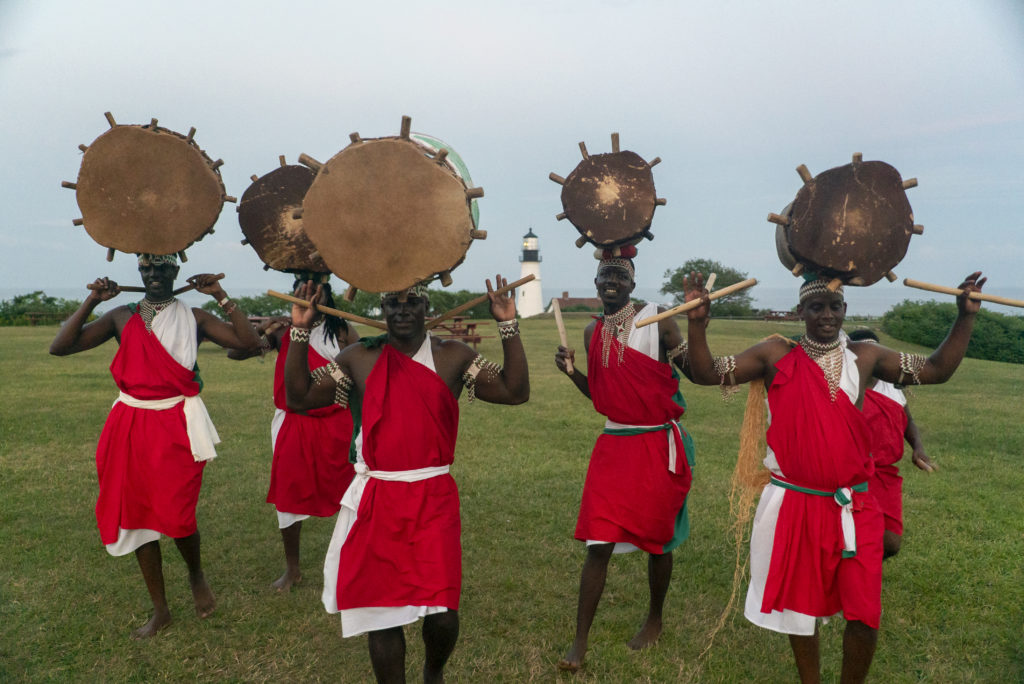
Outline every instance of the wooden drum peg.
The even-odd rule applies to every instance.
[[[192,142],[194,142],[194,138],[196,131],[196,130],[195,126],[191,127],[187,136],[187,141],[191,143]]]
[[[619,133],[614,132],[611,134],[612,150],[613,153],[620,153],[620,146]]]
[[[565,219],[568,215],[564,212],[563,212],[556,215],[556,220],[560,221]]]
[[[660,163],[662,161],[660,157],[655,157],[655,158],[651,160],[648,164],[649,167],[653,167]]]
[[[924,231],[924,226],[919,224],[914,224],[912,228],[912,233],[916,235],[921,235]]]
[[[155,130],[158,126],[158,119],[156,118],[151,118],[150,128],[154,129]]]
[[[77,189],[77,185],[75,183],[67,181],[62,181],[61,183],[61,187],[69,189]]]
[[[80,218],[75,218],[77,219],[73,219],[72,223],[76,226],[80,226],[84,225],[84,219]]]
[[[357,143],[362,142],[359,132],[351,132],[349,138],[351,143]]]
[[[439,275],[440,281],[443,287],[447,287],[451,285],[453,281],[450,271],[442,271]]]
[[[861,163],[863,160],[863,154],[859,152],[855,152],[852,156],[852,163],[857,164]]]
[[[791,273],[795,276],[801,276],[805,270],[805,266],[801,263],[798,263],[791,269]]]
[[[583,248],[588,242],[587,238],[581,235],[575,242],[576,248]]]
[[[178,256],[181,262],[184,263],[188,261],[187,255],[186,254],[184,250],[178,252]]]
[[[894,272],[890,270],[885,275],[886,279],[890,282],[894,282],[896,281],[898,277],[897,276]]]
[[[652,240],[655,238],[649,229],[643,232],[643,237],[648,240]]]
[[[110,127],[113,128],[117,126],[117,124],[111,112],[107,112],[103,113]]]
[[[916,187],[918,186],[918,182],[917,178],[910,178],[903,181],[903,186],[904,190]]]
[[[658,206],[665,206],[667,203],[667,199],[665,198],[656,198],[655,203]]]
[[[114,258],[115,252],[116,250],[113,248],[109,248],[107,252],[106,259],[108,262],[112,262]]]
[[[470,238],[478,240],[486,240],[488,232],[485,230],[474,229],[470,231]]]
[[[298,158],[299,163],[311,169],[315,173],[319,172],[323,165],[322,163],[304,153],[301,153]]]
[[[88,147],[84,144],[79,144],[78,147],[79,150],[84,153],[88,150]]]
[[[344,296],[344,300],[350,302],[354,302],[357,294],[359,290],[353,286],[349,286]]]
[[[589,159],[589,155],[584,141],[580,141],[579,146],[582,157],[584,160]]]
[[[287,164],[285,155],[281,154],[283,155],[279,155],[279,163],[280,167],[285,167]]]
[[[831,292],[836,292],[843,284],[841,279],[837,278],[833,278],[825,287]]]
[[[250,177],[251,181],[254,182],[258,181],[260,179],[259,178],[256,174],[252,174]]]
[[[240,244],[244,246],[249,244],[249,240],[247,239],[242,239]]]
[[[469,199],[478,199],[484,197],[484,189],[481,187],[474,187],[466,189],[466,197]]]
[[[438,164],[442,164],[446,163],[447,155],[448,157],[449,151],[445,148],[440,148],[435,156],[435,160]]]
[[[558,175],[553,172],[549,173],[549,179],[561,185],[565,185],[566,179]]]
[[[230,203],[235,203],[237,202],[237,198],[233,196],[227,195],[223,195],[223,201]]]
[[[789,217],[782,216],[774,213],[769,213],[767,220],[770,222],[780,225],[784,226],[788,226],[791,222]]]
[[[806,184],[813,180],[813,177],[806,165],[802,164],[795,169],[800,176],[803,182]]]
[[[411,116],[403,115],[401,122],[400,137],[407,140],[410,138],[411,128]]]

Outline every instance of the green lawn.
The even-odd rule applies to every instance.
[[[303,583],[288,595],[277,595],[268,587],[284,568],[274,509],[264,501],[268,479],[273,357],[232,363],[214,346],[200,348],[205,401],[223,439],[218,458],[208,466],[198,513],[207,575],[219,600],[216,614],[203,622],[193,616],[183,563],[171,543],[164,542],[165,572],[174,623],[158,637],[142,644],[128,640],[129,631],[146,620],[150,604],[133,557],[110,558],[100,544],[93,514],[96,491],[94,448],[105,415],[117,393],[107,370],[115,345],[67,358],[50,357],[46,350],[56,328],[0,328],[0,493],[0,681],[371,681],[365,638],[341,640],[338,619],[320,606],[321,561],[334,521],[312,519],[303,527]],[[928,476],[905,463],[905,535],[902,553],[885,565],[883,625],[871,679],[880,682],[1021,681],[1024,677],[1024,480],[1020,398],[1024,393],[1024,367],[968,359],[948,385],[915,389],[909,402],[938,473]],[[528,320],[521,323],[532,372],[532,400],[512,409],[462,401],[463,417],[454,474],[462,493],[464,566],[460,640],[447,671],[450,681],[570,681],[554,667],[572,638],[582,545],[571,538],[589,452],[603,421],[552,363],[558,338],[551,320]],[[725,404],[716,389],[683,385],[690,409],[683,421],[697,440],[698,462],[690,503],[692,537],[675,554],[675,571],[666,609],[666,628],[657,647],[635,654],[625,646],[647,611],[646,559],[639,553],[613,558],[581,681],[779,682],[796,680],[786,637],[755,628],[734,611],[704,658],[707,637],[728,599],[736,557],[730,535],[727,495],[744,403],[743,394]],[[736,352],[770,332],[797,333],[801,324],[714,321],[710,336],[715,353]],[[822,628],[825,681],[838,680],[842,619]],[[417,681],[423,654],[417,627],[408,629],[410,681]],[[587,316],[566,315],[572,341],[579,341]],[[491,338],[480,351],[500,361],[499,340]]]

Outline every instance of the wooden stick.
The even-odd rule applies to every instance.
[[[697,299],[680,305],[661,313],[639,321],[635,324],[637,328],[643,327],[660,321],[680,313],[684,313],[701,305],[701,300]],[[708,295],[711,301],[721,298],[756,285],[758,281],[754,278],[750,278],[726,287],[714,293]]]
[[[436,327],[442,322],[474,307],[488,300],[488,295],[484,294],[469,301],[437,317],[432,319],[426,323],[426,329],[430,330]],[[535,275],[531,274],[496,290],[494,294],[503,294],[535,279]]]
[[[955,288],[928,283],[906,278],[903,282],[906,286],[933,292],[947,294],[957,296],[962,294],[962,290]],[[968,297],[975,300],[983,301],[1010,306],[1024,308],[1024,301],[1011,299],[985,293],[975,292],[969,292]]]
[[[561,346],[568,349],[567,335],[563,321],[559,301],[557,298],[552,298],[552,308],[560,340]],[[567,355],[566,360],[566,370],[568,375],[572,375],[574,371],[571,359]]]
[[[383,330],[387,329],[386,323],[366,318],[340,310],[318,304],[316,306],[317,310],[323,313],[373,327]],[[272,290],[268,290],[267,295],[287,301],[307,308],[311,306],[308,301]]]
[[[146,288],[141,286],[122,286],[118,286],[119,291],[126,292],[132,292],[141,293],[146,292]],[[173,290],[172,295],[176,296],[185,292],[195,289],[195,285],[189,284]],[[104,288],[93,283],[89,283],[86,289],[93,290],[100,290]],[[222,273],[216,275],[216,280],[222,279],[226,276]]]
[[[709,275],[705,283],[705,289],[707,289],[709,293],[712,293],[714,285],[717,278],[717,274],[713,272],[709,274]]]

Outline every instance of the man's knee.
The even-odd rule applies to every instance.
[[[613,554],[614,547],[614,543],[598,543],[587,545],[587,562],[594,562],[607,563]]]

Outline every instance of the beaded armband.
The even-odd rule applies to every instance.
[[[516,318],[508,321],[499,321],[497,324],[500,340],[507,340],[520,334],[518,321]]]
[[[688,343],[684,340],[667,352],[667,357],[670,361],[674,361],[679,367],[685,366],[688,360]]]
[[[905,381],[907,375],[913,382],[913,384],[920,384],[919,375],[927,360],[924,356],[917,354],[912,354],[899,352],[899,359],[900,375],[895,385],[901,388],[909,383]]]
[[[347,408],[351,388],[353,384],[352,378],[344,373],[340,368],[337,363],[333,361],[329,363],[313,370],[310,375],[314,384],[322,384],[327,383],[328,379],[333,380],[336,384],[334,396],[334,403],[343,408]]]
[[[475,391],[478,377],[481,372],[490,377],[495,378],[499,375],[502,369],[498,364],[486,360],[483,356],[478,354],[472,361],[462,377],[463,383],[467,390],[468,401],[475,401]]]
[[[730,400],[734,394],[740,390],[736,383],[734,374],[736,367],[736,363],[735,356],[731,356],[718,357],[713,357],[713,366],[715,373],[719,375],[721,379],[720,383],[723,400]]]
[[[290,340],[294,342],[303,342],[308,343],[310,339],[311,329],[300,328],[293,326],[290,329]]]

